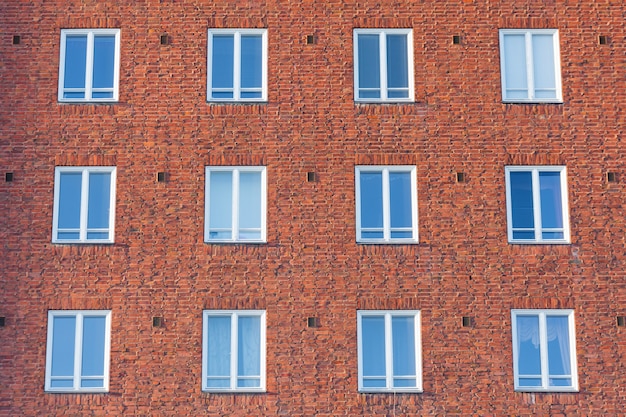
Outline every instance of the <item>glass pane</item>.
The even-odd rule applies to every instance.
[[[82,376],[104,376],[105,341],[106,323],[106,317],[84,317],[83,324],[82,369]]]
[[[362,366],[364,377],[371,376],[386,376],[385,359],[385,321],[383,316],[363,316],[361,320],[362,328],[362,338],[361,342],[363,363]],[[384,382],[382,386],[386,386]]]
[[[408,98],[408,90],[406,89],[402,89],[404,90],[392,90],[387,93],[388,98]]]
[[[65,61],[64,74],[64,88],[85,88],[86,73],[87,35],[72,35],[66,37]]]
[[[87,235],[87,239],[90,240],[90,239],[97,240],[104,240],[109,239],[110,236],[109,232],[89,232],[88,230]]]
[[[90,379],[86,380],[82,380],[81,383],[81,387],[86,388],[100,388],[104,387],[104,379]]]
[[[390,203],[390,219],[392,228],[401,227],[412,227],[411,188],[411,174],[408,172],[389,172],[389,179]]]
[[[213,38],[212,61],[212,88],[233,88],[234,60],[234,35],[214,35]]]
[[[252,379],[238,379],[237,382],[237,386],[240,388],[251,388],[260,387],[260,379],[258,378],[254,378]]]
[[[260,88],[262,85],[262,35],[241,35],[241,88]]]
[[[568,331],[568,316],[547,316],[546,320],[548,339],[548,367],[549,375],[571,375],[570,358],[570,345]]]
[[[572,386],[572,382],[571,378],[558,378],[560,379],[553,378],[549,378],[549,385],[552,386],[557,386],[570,387]]]
[[[83,92],[65,92],[63,95],[64,98],[85,98],[85,93]]]
[[[505,85],[507,92],[507,97],[512,98],[507,90],[511,89],[518,89],[523,90],[516,92],[523,98],[528,97],[527,88],[527,76],[525,48],[525,34],[509,34],[503,36],[504,44],[504,61]]]
[[[210,206],[209,211],[209,227],[213,229],[217,228],[232,229],[232,172],[213,171],[209,173],[210,185],[209,202]],[[227,238],[231,237],[230,231]]]
[[[386,379],[384,378],[377,378],[375,379],[364,379],[363,382],[363,387],[368,388],[385,388],[386,386]]]
[[[72,388],[73,386],[73,379],[65,379],[59,380],[55,379],[50,381],[50,386],[53,388]]]
[[[534,228],[533,202],[532,187],[532,176],[531,172],[510,172],[510,189],[511,193],[512,225],[513,228]],[[530,238],[535,238],[534,235]]]
[[[408,88],[408,58],[407,35],[387,35],[387,82],[389,88]]]
[[[513,231],[513,239],[517,239],[524,240],[522,239],[531,240],[535,239],[535,232],[533,231]],[[543,237],[544,238],[546,238],[545,233]]]
[[[60,179],[59,202],[58,223],[58,227],[63,229],[68,228],[73,228],[78,229],[80,225],[81,188],[82,180],[82,173],[78,172],[74,173],[60,173]]]
[[[519,385],[525,387],[540,387],[542,384],[541,378],[519,378]]]
[[[249,99],[256,98],[262,98],[262,94],[259,90],[258,92],[252,91],[243,91],[240,93],[240,97],[243,98],[251,98]]]
[[[358,88],[380,88],[380,63],[379,40],[379,34],[360,34],[357,36],[358,46],[358,66],[359,84]]]
[[[233,97],[233,93],[232,91],[226,92],[219,92],[213,91],[212,94],[212,98],[217,99],[232,99]]]
[[[227,378],[212,379],[207,379],[206,383],[208,388],[230,388],[230,380],[231,379]]]
[[[408,379],[393,379],[393,386],[396,388],[411,388],[416,387],[417,383],[415,378],[412,378]]]
[[[542,232],[542,239],[548,240],[553,239],[564,239],[564,233],[562,232],[544,232],[546,231]]]
[[[260,360],[261,356],[260,335],[261,330],[260,325],[261,319],[257,316],[239,317],[238,334],[238,376],[259,376],[261,367]]]
[[[532,35],[533,61],[534,82],[536,90],[550,90],[541,92],[542,97],[538,98],[556,98],[556,86],[554,50],[553,35]],[[540,92],[538,91],[537,96]]]
[[[92,98],[113,98],[113,92],[92,92]]]
[[[89,178],[88,218],[88,223],[87,227],[90,229],[95,228],[102,228],[107,229],[109,226],[110,209],[111,173],[90,173]]]
[[[60,232],[57,234],[57,238],[60,240],[69,240],[78,239],[81,237],[80,236],[79,232]]]
[[[262,202],[261,189],[261,172],[240,172],[239,181],[240,179],[240,189],[239,220],[240,228],[261,228],[261,206]]]
[[[365,99],[366,98],[380,98],[380,89],[377,89],[372,91],[366,90],[360,90],[359,93],[359,98]]]
[[[53,318],[52,355],[51,376],[72,376],[74,373],[75,338],[76,318],[73,316],[58,316]],[[70,380],[70,386],[73,386]]]
[[[115,35],[106,35],[102,36],[94,36],[94,51],[93,74],[93,88],[114,88],[114,72],[115,50]]]
[[[560,183],[561,179],[561,172],[539,172],[541,210],[542,228],[563,228],[562,207],[562,199]]]
[[[379,228],[383,227],[382,172],[360,172],[360,195],[361,227],[366,228],[371,228],[375,227]]]
[[[231,318],[227,316],[222,317],[207,317],[207,336],[208,340],[207,357],[207,376],[230,376],[231,348]],[[218,379],[219,380],[208,379],[209,386],[224,386],[228,387],[230,383],[228,378]],[[221,385],[226,381],[226,385]]]
[[[539,320],[538,316],[517,316],[516,320],[517,332],[518,371],[520,376],[527,375],[541,375],[540,345],[539,336]]]
[[[412,376],[416,375],[416,366],[415,355],[416,351],[415,340],[415,317],[392,317],[392,332],[393,354],[393,376]]]
[[[384,234],[382,230],[380,231],[362,231],[361,234],[361,238],[364,239],[380,239],[384,238]]]
[[[390,234],[390,236],[393,240],[394,239],[413,238],[414,237],[412,232],[408,231],[394,231],[392,230]]]

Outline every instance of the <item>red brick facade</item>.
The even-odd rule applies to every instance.
[[[205,1],[195,0],[95,1],[5,1],[0,4],[0,283],[0,315],[6,322],[0,329],[0,416],[88,415],[93,416],[281,415],[288,416],[443,415],[606,416],[623,414],[626,403],[626,328],[617,326],[617,317],[626,315],[626,225],[624,205],[626,174],[622,135],[626,127],[626,5],[620,1],[337,1]],[[214,394],[201,391],[202,311],[208,309],[262,309],[267,315],[267,390],[263,394]],[[357,384],[357,309],[421,310],[423,394],[359,394]],[[44,392],[48,309],[111,309],[110,392],[103,394],[54,394]],[[574,309],[579,388],[577,393],[523,393],[514,391],[510,311],[517,308]],[[364,245],[355,243],[355,165],[417,165],[419,243],[410,245]],[[571,245],[520,245],[507,243],[505,165],[566,165]],[[203,241],[205,165],[262,165],[267,167],[267,244],[210,244]],[[55,166],[117,166],[115,240],[113,245],[61,245],[51,239]],[[121,34],[119,101],[113,104],[68,104],[57,102],[60,32],[65,28],[120,28]],[[563,104],[502,104],[498,30],[504,28],[551,28],[559,30]],[[266,28],[268,32],[268,102],[256,104],[207,103],[207,30],[211,28]],[[355,104],[353,84],[353,28],[413,28],[415,103]],[[164,327],[152,327],[154,316],[164,317]],[[320,327],[307,327],[308,317],[318,317]],[[167,172],[167,181],[157,182],[157,172]],[[471,317],[472,326],[462,327],[462,316]],[[169,44],[160,44],[161,34],[169,34]],[[307,181],[307,172],[315,172],[316,181]]]

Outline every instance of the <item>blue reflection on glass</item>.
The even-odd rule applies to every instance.
[[[115,49],[115,35],[98,35],[94,37],[93,85],[94,88],[113,88],[114,84],[114,71]],[[113,93],[108,91],[107,95]]]
[[[386,373],[385,362],[385,323],[384,316],[362,316],[361,326],[362,338],[361,342],[362,352],[362,361],[363,377],[369,377],[382,376],[383,378],[373,380],[363,380],[365,386],[373,386],[384,387],[386,384],[384,377]],[[367,381],[372,385],[365,385]]]
[[[80,225],[81,192],[82,178],[82,173],[78,172],[60,173],[58,217],[58,228],[65,229],[78,229]],[[62,238],[61,233],[58,238]]]
[[[108,229],[109,225],[110,208],[111,174],[109,173],[90,173],[89,178],[88,218],[88,222],[87,226],[89,229],[98,228]],[[106,235],[108,238],[108,233]]]
[[[540,190],[541,208],[542,228],[563,228],[562,207],[562,199],[560,183],[561,173],[559,172],[539,172]]]
[[[382,172],[360,172],[360,183],[361,227],[366,228],[383,228],[383,206],[382,183]]]
[[[261,229],[261,205],[262,201],[261,190],[261,172],[241,172],[239,177],[240,181],[240,187],[239,224],[241,229]],[[260,231],[241,230],[239,237],[242,239],[258,239],[262,236]]]
[[[217,234],[210,236],[217,239],[226,238],[231,238],[232,226],[232,172],[225,172],[215,171],[209,173],[210,188],[209,205],[210,203],[209,225],[210,229],[228,229],[221,231],[215,231]]]
[[[234,60],[234,35],[213,35],[212,62],[212,88],[233,88]],[[224,98],[232,98],[232,91],[229,97],[221,97]],[[227,93],[221,93],[222,96],[229,94]]]
[[[87,40],[87,35],[68,35],[66,38],[64,76],[64,88],[85,88],[86,72]]]
[[[380,65],[379,38],[379,34],[359,34],[357,38],[358,40],[358,60],[359,88],[374,88],[374,91],[360,91],[358,95],[362,98],[380,98]]]
[[[231,385],[228,377],[230,373],[231,353],[231,318],[227,316],[221,317],[207,317],[207,336],[208,340],[207,357],[207,376],[212,377],[223,377],[221,378],[207,378],[207,384],[210,387],[218,387],[227,388]]]
[[[387,35],[387,81],[389,89],[398,88],[404,89],[400,91],[389,91],[387,95],[391,98],[401,98],[408,97],[408,88],[408,56],[407,35]]]
[[[261,88],[262,84],[262,36],[258,35],[241,35],[241,88]]]
[[[510,172],[511,212],[512,210],[512,225],[513,229],[520,228],[526,228],[530,229],[534,228],[533,200],[532,187],[532,176],[531,172]],[[534,238],[534,231],[514,231],[514,238]]]
[[[392,228],[401,227],[411,227],[412,225],[411,187],[411,174],[407,172],[389,172],[389,179],[390,207],[390,220]]]
[[[517,340],[518,364],[518,370],[520,377],[540,375],[541,371],[540,346],[539,337],[539,320],[538,316],[517,316],[516,320]],[[528,380],[522,383],[522,378],[520,378],[520,384],[534,384],[537,378],[527,378]],[[538,379],[540,385],[542,380]]]
[[[260,335],[260,317],[256,316],[245,316],[239,317],[238,324],[238,376],[260,376],[260,360],[261,356]],[[248,380],[252,385],[245,386],[259,386],[259,380],[255,379]]]
[[[570,345],[568,331],[568,316],[548,316],[546,319],[548,338],[548,353],[549,375],[568,375],[571,373],[570,358]]]
[[[76,317],[72,316],[58,316],[53,318],[52,352],[51,377],[73,376],[74,372],[75,342]],[[60,386],[73,386],[71,380],[68,385],[64,384]]]
[[[556,72],[554,56],[554,51],[553,34],[542,35],[536,34],[532,36],[533,58],[533,69],[535,92],[536,98],[556,98]]]
[[[506,94],[507,98],[527,98],[528,94],[525,45],[525,36],[522,34],[508,34],[503,37],[504,45],[504,56],[505,54],[504,64],[505,80],[507,92]]]
[[[82,368],[82,376],[104,376],[105,341],[106,327],[106,317],[84,317],[83,322]],[[101,385],[88,385],[91,386],[103,386]],[[95,380],[92,384],[101,380]]]

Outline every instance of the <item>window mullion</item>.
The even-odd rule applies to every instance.
[[[535,228],[534,232],[536,241],[542,241],[542,224],[541,213],[540,184],[539,171],[533,168],[531,178],[531,183],[533,203],[533,215],[535,224]]]
[[[238,354],[238,317],[239,317],[237,313],[233,313],[231,317],[231,332],[230,363],[230,367],[231,389],[237,389],[238,385],[237,386]]]
[[[390,222],[390,201],[389,178],[389,169],[385,168],[382,172],[382,184],[383,216],[383,238],[386,242],[391,239]]]
[[[386,47],[387,45],[385,32],[381,32],[379,36],[379,48],[380,54],[379,58],[380,62],[380,94],[382,100],[387,100],[388,96],[387,73],[387,51]]]
[[[532,34],[528,32],[525,35],[525,42],[526,52],[525,50],[526,58],[527,72],[528,94],[528,98],[533,99],[535,98],[534,75],[534,65],[532,43]]]
[[[237,168],[232,171],[232,230],[232,239],[236,241],[239,240],[239,205],[240,197],[239,199],[240,187],[240,172]]]
[[[89,185],[89,178],[90,172],[86,169],[82,171],[81,182],[81,190],[80,213],[80,221],[79,240],[84,242],[87,238],[88,215]]]
[[[392,335],[392,318],[390,313],[385,313],[384,318],[385,326],[385,368],[386,386],[389,390],[393,388],[393,349],[392,342],[393,344]]]
[[[240,80],[241,74],[241,33],[237,31],[234,35],[234,46],[233,57],[234,61],[233,72],[233,98],[238,101],[241,97],[241,90],[240,92],[241,84]]]
[[[82,366],[82,347],[83,325],[83,313],[76,314],[75,344],[74,365],[73,385],[75,390],[79,390],[81,386]]]
[[[538,316],[539,322],[540,355],[541,367],[541,376],[542,386],[545,390],[549,387],[548,382],[548,373],[549,368],[548,361],[548,351],[547,340],[548,338],[547,333],[546,314],[541,312]]]
[[[92,100],[93,69],[94,55],[94,33],[89,31],[87,38],[86,64],[85,71],[85,100]]]

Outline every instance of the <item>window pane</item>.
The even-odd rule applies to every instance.
[[[87,40],[87,35],[72,35],[66,37],[65,61],[64,74],[64,88],[85,88],[86,70]]]
[[[416,350],[415,341],[415,317],[392,317],[392,332],[393,354],[393,376],[412,376],[416,375],[416,367],[415,354]],[[415,386],[413,385],[402,385],[405,386]]]
[[[561,178],[561,172],[540,172],[539,174],[540,190],[541,210],[542,228],[563,228],[562,207],[562,200],[560,184]]]
[[[262,88],[262,36],[258,35],[241,35],[241,88]]]
[[[542,35],[536,34],[532,36],[533,58],[533,72],[534,76],[535,90],[545,90],[543,91],[536,91],[537,98],[556,98],[556,86],[554,52],[553,34]]]
[[[110,205],[111,177],[111,173],[89,173],[89,188],[88,211],[88,228],[103,228],[107,229],[109,227]]]
[[[207,387],[210,388],[230,388],[230,378],[211,378],[207,379]]]
[[[407,37],[406,35],[387,35],[387,73],[388,77],[387,82],[389,88],[408,88],[408,60]]]
[[[113,98],[113,93],[112,91],[106,92],[106,91],[104,92],[92,92],[92,98]]]
[[[233,88],[234,60],[234,35],[213,35],[212,64],[212,88]]]
[[[72,388],[73,386],[73,379],[54,379],[50,381],[50,386],[53,388]]]
[[[217,99],[231,99],[234,97],[233,94],[232,90],[228,92],[221,92],[213,91],[212,94],[212,98]]]
[[[86,388],[100,388],[104,387],[104,379],[92,379],[82,380],[81,383],[81,387]]]
[[[231,238],[230,230],[232,229],[232,172],[226,172],[214,171],[209,173],[210,189],[209,201],[210,207],[210,214],[209,225],[210,229],[221,228],[228,229],[227,235],[223,237]]]
[[[238,350],[238,376],[260,376],[260,359],[261,355],[260,336],[260,317],[256,316],[248,317],[239,317],[238,334],[238,339],[239,343]],[[258,386],[258,380],[253,379],[254,385],[250,386]]]
[[[73,316],[58,316],[53,318],[52,354],[51,373],[51,377],[60,376],[72,376],[74,373],[75,338],[76,318]],[[59,386],[73,386],[71,380],[67,385],[61,381]]]
[[[524,34],[511,34],[503,36],[504,44],[504,68],[507,93],[507,98],[525,98],[528,96],[527,89],[527,77],[525,49],[525,38]],[[516,96],[512,97],[513,92],[509,92],[508,89],[516,89],[520,90]]]
[[[374,378],[372,379],[364,379],[363,382],[363,387],[366,388],[382,388],[386,387],[386,379],[384,378]]]
[[[253,388],[260,387],[260,380],[259,378],[255,378],[247,379],[249,378],[243,379],[239,378],[237,381],[237,387],[242,388]]]
[[[539,336],[539,320],[538,316],[517,316],[516,320],[517,334],[518,370],[520,376],[529,375],[541,375],[540,345]]]
[[[393,381],[393,386],[396,388],[412,388],[417,386],[417,382],[416,378],[401,378],[403,379],[394,378]]]
[[[104,375],[105,341],[106,327],[106,317],[84,317],[83,322],[82,368],[82,376],[99,376]],[[91,386],[103,386],[101,385],[88,385]]]
[[[261,229],[261,206],[262,202],[261,189],[261,172],[241,172],[239,177],[240,183],[239,224],[242,229],[256,228]],[[260,238],[260,231],[258,232],[246,232],[246,235],[240,233],[240,238]]]
[[[208,340],[207,355],[207,376],[230,376],[231,350],[231,319],[228,315],[223,317],[207,317],[207,336]],[[210,379],[207,382],[209,386],[222,386],[229,387],[229,379],[222,378],[218,380]],[[226,381],[226,385],[221,385]]]
[[[357,37],[358,41],[358,62],[359,88],[380,88],[380,69],[379,36],[378,34],[365,35],[360,33]],[[377,94],[376,97],[380,97],[379,91],[370,93]],[[359,92],[360,97],[363,97],[361,92]]]
[[[519,378],[519,384],[520,386],[529,387],[540,387],[542,384],[541,378]]]
[[[382,172],[360,172],[360,180],[361,227],[366,228],[383,228],[382,176]]]
[[[64,98],[83,98],[85,97],[85,93],[83,92],[65,92],[63,95]]]
[[[510,180],[511,202],[513,228],[534,228],[533,202],[532,187],[532,176],[531,172],[510,172]],[[531,237],[534,238],[534,232]]]
[[[412,227],[411,192],[411,174],[408,172],[389,172],[390,204],[390,219],[392,228],[399,227]]]
[[[58,228],[74,228],[78,229],[80,226],[80,216],[82,173],[78,172],[74,173],[60,173],[58,221]]]
[[[361,343],[363,364],[362,362],[363,377],[376,376],[385,376],[385,321],[383,316],[362,316],[361,326],[362,338]],[[382,386],[386,386],[383,378],[383,382]],[[366,383],[365,379],[363,382],[366,387]]]
[[[548,359],[549,375],[571,375],[570,358],[570,344],[568,332],[568,316],[547,316],[546,320],[548,339]]]
[[[114,84],[114,71],[115,49],[115,35],[107,35],[105,36],[94,36],[94,50],[93,73],[93,88],[113,88]]]

